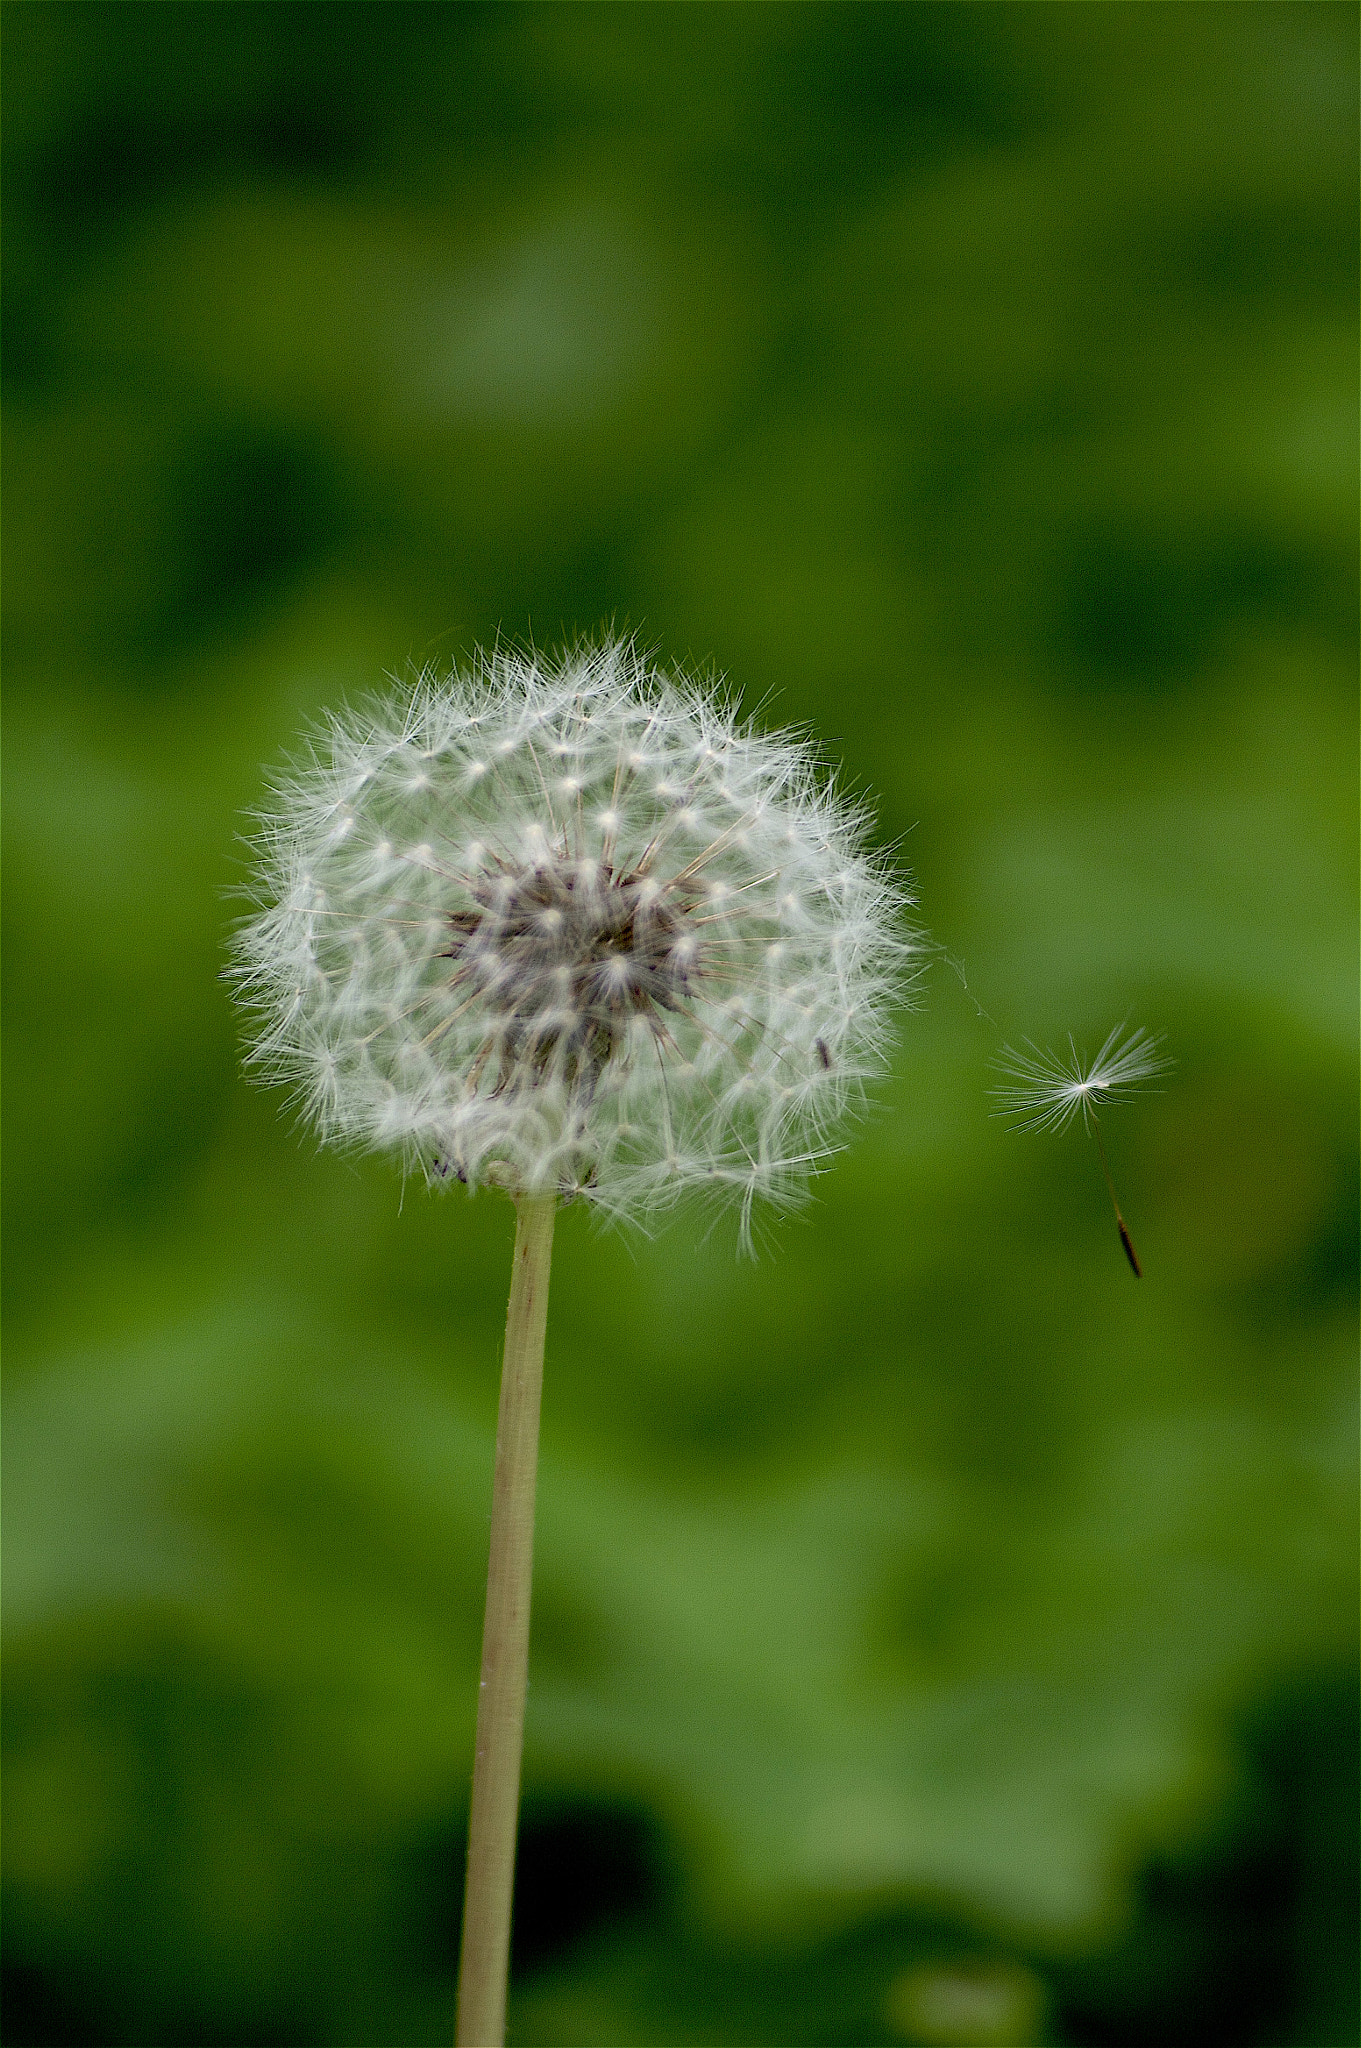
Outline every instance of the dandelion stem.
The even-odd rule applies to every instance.
[[[535,1493],[544,1345],[556,1195],[519,1197],[499,1407],[488,1577],[473,1780],[456,2031],[457,2048],[500,2048],[504,2038],[512,1898],[527,1676]]]

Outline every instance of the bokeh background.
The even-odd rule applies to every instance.
[[[510,1207],[403,1188],[387,1162],[320,1155],[270,1095],[243,1084],[223,967],[244,818],[294,734],[323,705],[491,638],[632,629],[669,660],[716,665],[764,720],[811,722],[913,869],[935,952],[870,1120],[808,1209],[744,1264],[732,1233],[683,1213],[650,1243],[563,1219],[553,1280],[511,2038],[522,2043],[1323,2044],[1355,2041],[1355,1779],[1357,15],[1350,5],[9,5],[4,10],[7,790],[6,2042],[411,2045],[450,2037]],[[990,1116],[991,1060],[1005,1039],[1095,1046],[1121,1017],[1167,1032],[1176,1074],[1104,1123],[1146,1281],[1127,1272],[1090,1143],[1014,1135]]]

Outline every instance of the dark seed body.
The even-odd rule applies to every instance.
[[[696,900],[692,893],[668,891],[635,871],[617,875],[606,863],[590,866],[556,860],[517,872],[492,872],[476,878],[469,889],[473,907],[446,914],[450,942],[444,953],[495,1002],[498,1015],[494,1049],[501,1057],[496,1089],[515,1085],[515,1067],[528,1055],[532,1072],[540,1076],[551,1068],[590,1090],[634,1017],[651,1015],[660,1034],[665,1012],[679,1012],[691,991],[701,948],[685,940]]]

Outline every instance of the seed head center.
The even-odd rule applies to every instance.
[[[469,906],[447,914],[450,939],[446,955],[457,963],[459,983],[468,978],[494,992],[507,1034],[520,1043],[531,1041],[543,1058],[558,1050],[599,1070],[621,1040],[630,1018],[680,1010],[693,989],[699,952],[688,924],[697,905],[692,894],[658,887],[654,879],[630,871],[616,872],[608,862],[584,863],[555,858],[514,870],[500,866],[477,873],[468,884]]]

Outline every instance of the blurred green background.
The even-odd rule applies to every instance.
[[[491,638],[634,627],[669,660],[716,664],[765,720],[811,722],[912,864],[937,955],[868,1125],[754,1267],[685,1213],[650,1243],[561,1223],[551,1309],[511,2039],[523,2043],[1324,2044],[1355,2041],[1355,1777],[1357,12],[1346,5],[8,5],[5,9],[7,1265],[6,2042],[414,2045],[450,2037],[510,1207],[406,1190],[387,1162],[323,1156],[239,1070],[237,1026],[220,978],[245,814],[308,715],[413,660],[448,660]],[[1167,1032],[1176,1075],[1104,1123],[1146,1281],[1128,1274],[1089,1143],[1013,1135],[988,1115],[1000,1041],[1096,1044],[1121,1017]]]

